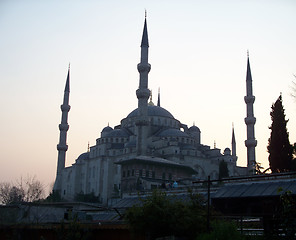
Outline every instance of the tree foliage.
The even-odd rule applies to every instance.
[[[5,205],[13,203],[22,202],[33,202],[42,199],[44,196],[44,187],[41,182],[34,177],[32,177],[28,176],[25,180],[21,179],[15,183],[4,182],[0,183],[0,202]]]
[[[269,161],[270,168],[273,173],[278,172],[285,172],[291,170],[292,156],[293,149],[289,141],[289,135],[287,131],[286,125],[288,121],[285,118],[285,114],[284,109],[282,103],[282,98],[280,95],[277,100],[272,106],[272,111],[270,112],[272,123],[270,127],[271,133],[268,143]]]
[[[190,200],[186,201],[176,200],[176,198],[171,196],[167,196],[166,193],[156,190],[155,190],[150,197],[141,201],[141,205],[137,205],[127,210],[125,217],[132,229],[136,233],[144,233],[152,239],[159,237],[170,236],[172,235],[177,236],[186,237],[189,239],[194,239],[199,234],[206,231],[206,212],[203,204],[204,202],[200,195],[196,195],[190,194]]]

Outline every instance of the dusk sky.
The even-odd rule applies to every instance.
[[[296,142],[296,101],[291,96],[292,88],[296,73],[296,0],[223,0],[185,0],[109,1],[91,0],[82,1],[68,0],[61,1],[13,0],[0,0],[0,106],[1,112],[0,137],[0,182],[17,180],[28,175],[35,176],[48,188],[53,182],[56,174],[57,156],[56,146],[59,139],[58,125],[61,120],[61,106],[69,62],[71,63],[70,86],[70,102],[67,161],[65,165],[70,166],[79,155],[87,150],[88,143],[94,145],[102,129],[109,124],[112,127],[120,124],[120,120],[126,117],[137,105],[136,91],[139,81],[137,65],[140,61],[140,46],[145,10],[147,10],[147,17],[149,44],[149,62],[151,66],[148,84],[153,93],[153,102],[157,102],[158,87],[161,93],[161,106],[168,110],[174,117],[190,127],[193,123],[201,129],[201,143],[214,147],[214,141],[222,153],[226,147],[231,148],[232,122],[234,124],[237,147],[238,165],[246,167],[246,126],[244,122],[246,115],[246,106],[244,99],[246,88],[247,51],[249,50],[251,68],[253,80],[253,92],[256,98],[254,105],[254,113],[257,120],[255,126],[255,136],[258,142],[256,150],[256,158],[265,168],[269,166],[267,148],[271,122],[270,113],[272,103],[282,94],[291,143]]]

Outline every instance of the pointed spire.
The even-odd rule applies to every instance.
[[[70,92],[70,83],[69,85],[70,77],[70,62],[69,64],[67,78],[65,88],[64,92],[65,91],[66,92]]]
[[[236,154],[236,143],[234,129],[234,123],[232,123],[232,144],[231,142],[232,148],[232,156],[236,159],[237,159]]]
[[[234,127],[234,123],[232,123],[232,143],[235,143],[236,142],[235,138]]]
[[[146,10],[145,12],[145,16],[144,27],[142,37],[141,47],[149,47],[148,36],[147,26],[146,17]]]
[[[160,107],[160,87],[158,90],[158,97],[157,106]]]
[[[249,58],[249,50],[247,53],[247,72],[246,81],[252,81],[252,77],[251,72]]]

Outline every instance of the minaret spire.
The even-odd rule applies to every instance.
[[[158,97],[157,106],[160,107],[160,88],[158,88]]]
[[[232,122],[232,156],[234,156],[235,158],[236,154],[236,143],[234,129],[234,125]]]
[[[67,132],[69,128],[68,121],[68,113],[70,110],[69,100],[70,86],[70,65],[69,65],[66,83],[65,86],[64,94],[63,103],[61,106],[62,115],[61,122],[59,125],[60,134],[59,143],[57,146],[58,154],[57,173],[55,182],[54,186],[54,190],[57,191],[61,192],[62,184],[62,170],[65,168],[66,152],[68,150],[67,139]]]
[[[256,120],[254,116],[253,105],[255,100],[255,96],[253,96],[252,85],[252,78],[250,65],[249,58],[249,51],[248,53],[247,64],[246,85],[246,95],[244,98],[246,104],[247,110],[247,115],[245,119],[245,123],[247,127],[247,140],[245,141],[245,145],[247,148],[247,174],[255,174],[255,167],[256,163],[255,152],[255,147],[257,146],[257,142],[255,138],[255,132],[254,127]]]
[[[138,71],[140,75],[139,83],[139,87],[136,92],[138,100],[138,118],[136,122],[137,132],[137,155],[146,155],[147,151],[147,136],[148,132],[147,128],[148,124],[148,99],[150,95],[150,91],[148,88],[148,74],[152,66],[148,62],[148,48],[149,50],[148,36],[146,16],[145,12],[145,18],[143,31],[141,45],[141,55],[140,62],[137,66]]]

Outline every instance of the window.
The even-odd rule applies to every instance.
[[[143,173],[143,172],[142,168],[140,171],[139,169],[139,176],[142,177]]]
[[[132,176],[134,176],[134,169],[132,169]]]
[[[127,173],[127,177],[131,176],[130,175],[130,170],[128,170]]]
[[[155,171],[152,171],[152,178],[155,179]]]
[[[126,172],[124,170],[122,176],[123,177],[125,177]]]
[[[166,179],[166,175],[165,172],[163,172],[162,177],[163,181],[164,180]]]
[[[149,175],[149,170],[146,170],[146,176],[148,179]]]
[[[169,173],[169,180],[172,180],[172,173]]]

